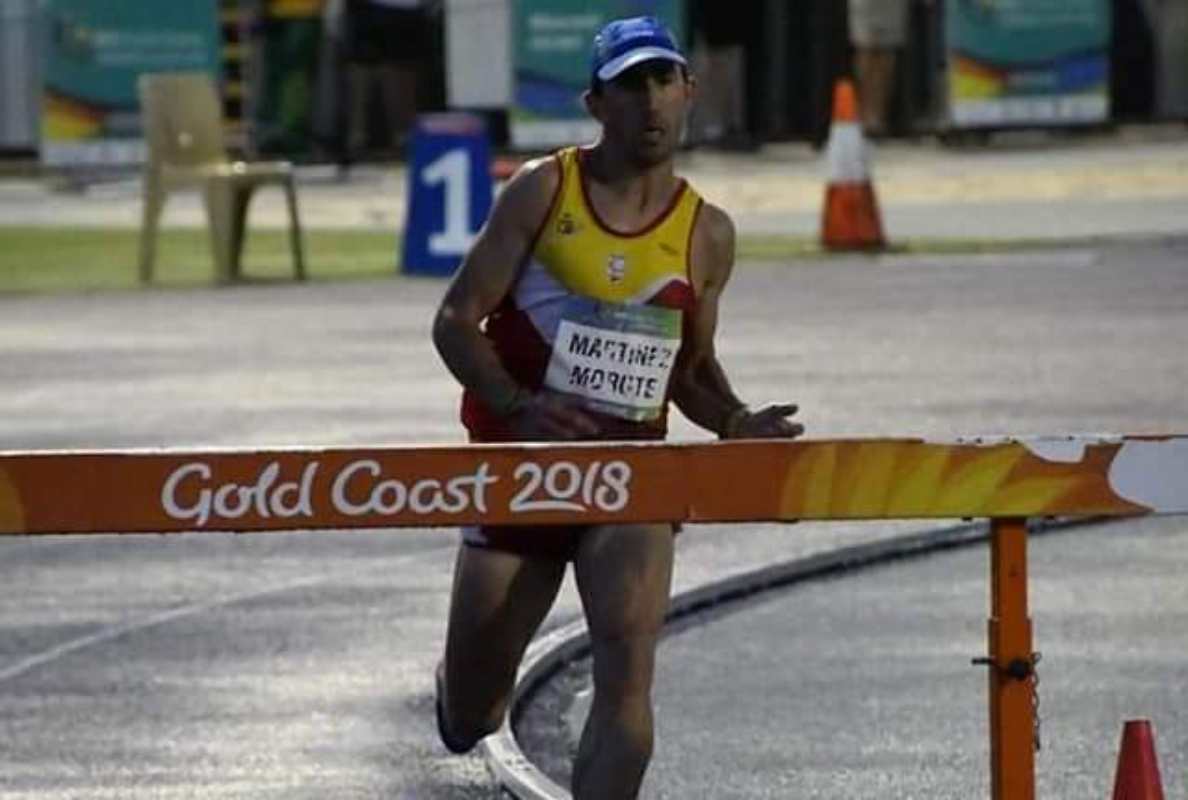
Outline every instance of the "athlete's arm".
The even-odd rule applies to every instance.
[[[684,415],[697,424],[725,438],[794,437],[803,433],[803,426],[786,419],[796,412],[797,406],[777,403],[754,413],[736,396],[716,355],[714,345],[720,299],[734,267],[735,231],[732,221],[721,209],[707,203],[701,209],[692,238],[691,273],[698,300],[689,322],[673,382],[673,400]]]
[[[550,158],[528,163],[509,182],[495,202],[488,219],[459,268],[438,309],[433,323],[433,341],[445,364],[462,385],[474,391],[493,412],[507,416],[514,426],[530,438],[573,438],[598,432],[595,422],[553,394],[532,394],[514,380],[502,365],[490,341],[482,334],[481,324],[509,292],[540,227],[549,212],[560,175],[555,159]]]

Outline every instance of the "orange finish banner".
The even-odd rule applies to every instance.
[[[431,447],[191,451],[0,452],[0,534],[238,531],[654,521],[690,522],[1117,515],[1188,512],[1188,436],[972,440],[945,443],[898,439],[687,443],[633,443],[490,445]]]

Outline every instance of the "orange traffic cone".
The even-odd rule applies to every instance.
[[[523,162],[519,159],[507,157],[497,157],[492,160],[490,167],[491,177],[497,181],[505,181],[511,178],[514,173],[522,166]]]
[[[858,118],[855,90],[852,81],[842,78],[835,86],[832,120],[826,151],[829,178],[822,221],[821,238],[823,247],[839,250],[882,249],[885,244],[875,193],[871,182],[865,142]]]
[[[1154,744],[1154,738],[1150,722],[1146,720],[1125,721],[1113,795],[1113,800],[1164,800]]]

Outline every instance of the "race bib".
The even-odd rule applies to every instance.
[[[584,406],[598,412],[634,421],[654,420],[661,415],[670,378],[680,345],[681,315],[680,310],[644,305],[631,306],[598,303],[568,309],[559,321],[545,380],[546,388],[578,398]]]

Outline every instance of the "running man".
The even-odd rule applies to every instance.
[[[611,21],[595,38],[591,84],[584,97],[588,112],[601,124],[601,135],[593,146],[568,148],[526,165],[508,182],[444,298],[434,322],[433,341],[449,369],[463,386],[462,418],[473,442],[663,439],[669,399],[692,421],[724,438],[795,437],[802,433],[793,405],[775,405],[753,412],[734,395],[714,352],[719,299],[732,270],[735,233],[731,220],[674,174],[673,160],[695,86],[673,36],[653,17]],[[652,686],[655,650],[669,598],[674,549],[674,524],[637,524],[558,527],[480,527],[465,530],[457,558],[444,658],[436,673],[438,728],[448,749],[463,754],[501,725],[523,653],[553,602],[571,560],[592,639],[594,696],[573,769],[572,790],[576,800],[635,798],[653,749]],[[590,346],[617,337],[676,358],[620,358],[622,348]]]

